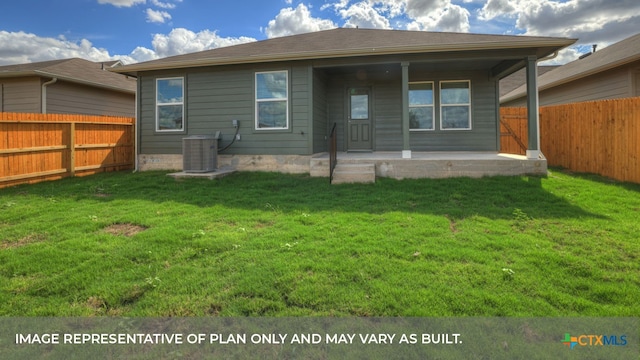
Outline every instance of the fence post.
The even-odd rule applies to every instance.
[[[75,129],[76,125],[75,121],[71,121],[70,124],[69,148],[70,149],[69,164],[69,173],[71,177],[75,176],[75,136],[76,138]]]

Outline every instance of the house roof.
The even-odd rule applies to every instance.
[[[500,97],[516,89],[526,83],[526,69],[522,69],[500,80]],[[546,73],[559,67],[559,65],[548,66],[540,65],[538,67],[538,77]]]
[[[136,81],[121,75],[105,70],[120,63],[111,61],[103,63],[98,63],[78,58],[65,59],[14,65],[0,66],[0,78],[12,78],[30,76],[35,76],[53,78],[81,84],[129,93],[135,93],[136,89]]]
[[[141,71],[249,63],[260,63],[280,61],[338,58],[377,55],[417,54],[426,53],[525,48],[536,48],[538,57],[546,56],[557,50],[573,43],[575,39],[545,37],[494,35],[394,30],[342,28],[288,36],[187,54],[118,67],[110,71],[135,75]]]
[[[546,73],[539,75],[538,82],[539,90],[545,90],[617,67],[639,60],[640,60],[640,33],[595,52],[589,56],[574,61],[566,64]],[[506,94],[500,98],[500,102],[508,102],[526,96],[526,85],[523,85]]]

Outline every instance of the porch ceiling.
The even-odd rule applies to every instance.
[[[397,79],[401,78],[401,67],[400,62],[391,62],[393,63],[375,64],[368,64],[364,63],[356,64],[347,64],[337,65],[333,67],[326,67],[316,68],[330,76],[346,76],[353,75],[371,80],[377,79],[380,80]],[[499,60],[483,60],[479,61],[465,60],[442,62],[411,62],[409,69],[410,79],[413,73],[422,73],[429,72],[434,73],[448,71],[460,72],[467,71],[485,71],[490,72],[492,76],[496,76],[495,70],[501,67],[503,62]],[[524,63],[520,62],[515,66],[508,69],[515,71],[524,67]]]
[[[446,70],[453,71],[476,70],[489,70],[499,65],[502,60],[457,60],[459,61],[437,62],[411,62],[410,71],[431,72],[442,71]],[[401,71],[400,61],[386,63],[373,63],[375,64],[360,63],[336,65],[333,67],[321,67],[328,75],[345,75],[361,69],[374,73],[393,73],[399,76]]]
[[[348,74],[361,69],[374,73],[384,73],[400,76],[400,63],[405,62],[410,63],[410,73],[414,71],[424,72],[482,70],[490,71],[492,76],[501,78],[525,67],[527,57],[535,56],[535,52],[525,49],[512,49],[510,50],[478,51],[446,52],[425,55],[385,56],[377,56],[357,57],[338,59],[323,59],[313,61],[313,66],[318,69],[323,69],[329,75],[341,75]]]

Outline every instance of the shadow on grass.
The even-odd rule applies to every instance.
[[[175,180],[160,172],[126,173],[125,172],[100,174],[84,178],[73,178],[1,190],[0,194],[19,193],[38,194],[45,197],[60,196],[105,203],[115,200],[138,199],[156,203],[171,202],[190,204],[201,207],[218,206],[254,210],[275,210],[286,213],[293,212],[361,212],[377,214],[392,212],[424,213],[459,219],[477,215],[493,219],[512,219],[515,213],[524,213],[534,218],[607,218],[601,215],[587,211],[545,190],[542,186],[544,179],[537,177],[503,177],[400,180],[381,178],[374,184],[354,184],[330,185],[327,178],[313,178],[302,175],[286,175],[274,173],[237,173],[218,180],[194,179]]]
[[[613,185],[621,187],[627,190],[636,192],[640,193],[640,184],[633,183],[629,182],[625,182],[617,180],[596,174],[591,173],[587,173],[575,172],[569,169],[560,167],[552,167],[548,169],[551,171],[561,172],[575,178],[582,179],[587,181],[596,182],[600,184],[609,185]]]

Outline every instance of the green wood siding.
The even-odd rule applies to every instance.
[[[328,151],[327,139],[333,123],[328,122],[327,115],[327,80],[326,76],[322,71],[314,70],[313,73],[313,152],[316,153]]]
[[[375,79],[371,81],[362,81],[353,76],[340,75],[330,75],[327,90],[328,125],[332,126],[335,121],[337,125],[337,143],[338,151],[347,151],[347,132],[346,109],[347,89],[351,87],[366,87],[371,89],[373,111],[372,115],[374,128],[372,136],[374,141],[373,146],[373,151],[393,151],[402,149],[401,108],[401,84],[400,79],[376,79],[382,77],[375,74],[370,75]]]
[[[147,73],[140,77],[140,131],[141,143],[140,152],[144,154],[182,154],[182,138],[192,135],[213,135],[217,131],[223,132],[219,147],[224,147],[232,141],[235,131],[231,120],[238,120],[240,125],[239,133],[242,139],[234,143],[224,154],[266,154],[281,155],[298,154],[303,155],[311,153],[310,139],[311,135],[310,121],[311,87],[308,63],[275,65],[267,67],[240,66],[219,68],[199,68],[180,71]],[[290,123],[288,130],[255,130],[255,71],[288,70]],[[186,131],[179,133],[164,133],[155,131],[155,82],[157,78],[183,76],[185,80],[185,105]]]
[[[337,125],[337,151],[345,151],[346,147],[345,143],[346,139],[345,135],[346,131],[345,114],[346,86],[344,82],[339,79],[334,78],[330,78],[327,87],[326,100],[327,98],[327,114],[328,126],[332,127],[335,122]]]
[[[487,71],[424,72],[410,71],[410,81],[434,81],[437,93],[439,88],[439,81],[452,80],[470,80],[472,101],[472,130],[440,130],[440,108],[436,106],[435,115],[436,131],[410,131],[410,143],[412,151],[497,151],[496,81],[490,78]],[[374,80],[369,81],[365,84],[372,87],[374,99],[374,151],[402,151],[402,107],[401,79],[382,80],[373,76]],[[338,148],[342,151],[346,150],[345,138],[346,126],[344,111],[345,101],[345,91],[346,87],[362,85],[361,83],[337,74],[330,79],[327,98],[329,111],[328,116],[330,122],[336,121],[338,125]]]
[[[241,140],[234,143],[224,154],[269,155],[308,155],[327,150],[326,139],[333,123],[337,123],[339,152],[347,150],[345,112],[346,90],[350,87],[366,87],[371,88],[374,126],[373,151],[402,151],[401,102],[400,63],[368,68],[366,80],[358,72],[361,67],[344,65],[333,68],[314,68],[308,61],[266,66],[236,66],[186,69],[182,71],[147,72],[140,77],[139,83],[141,154],[181,154],[183,138],[189,135],[223,133],[218,147],[224,147],[232,141],[235,130],[231,124],[234,119],[239,121]],[[467,63],[441,64],[436,68],[421,66],[410,67],[410,82],[434,81],[437,106],[439,82],[447,80],[471,80],[472,130],[440,130],[440,108],[435,106],[436,131],[411,131],[410,136],[411,151],[498,151],[496,80],[489,76],[489,69],[464,70]],[[254,122],[255,103],[254,84],[256,71],[272,71],[289,70],[289,101],[290,121],[288,130],[256,130]],[[160,133],[155,131],[155,81],[158,77],[184,76],[185,80],[185,104],[186,130],[181,133]]]
[[[411,149],[415,151],[498,151],[497,145],[497,125],[498,117],[496,105],[497,101],[496,94],[496,81],[489,76],[488,71],[476,71],[471,72],[457,71],[453,72],[445,72],[414,74],[410,81],[423,81],[432,80],[436,81],[435,88],[436,99],[439,99],[439,81],[454,80],[471,80],[471,130],[439,130],[440,109],[437,105],[435,111],[436,130],[431,132],[411,132]]]
[[[374,149],[377,151],[402,151],[402,109],[401,78],[393,81],[388,81],[380,83],[376,83],[374,89],[374,95],[375,137]]]

